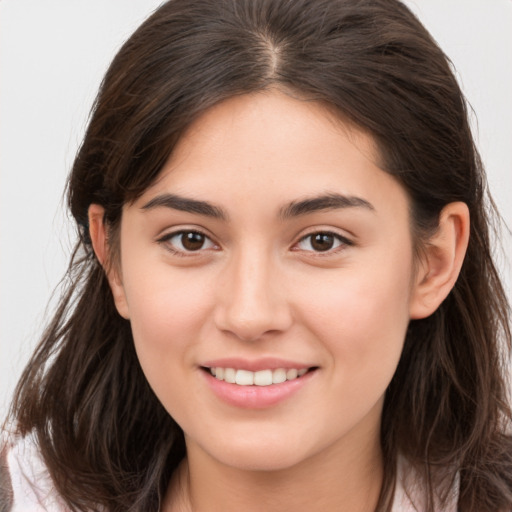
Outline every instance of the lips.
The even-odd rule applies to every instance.
[[[239,408],[260,409],[274,406],[290,398],[310,381],[316,373],[317,367],[295,362],[276,359],[262,359],[255,361],[244,361],[237,359],[224,359],[204,363],[201,367],[207,383],[216,396],[228,404]]]

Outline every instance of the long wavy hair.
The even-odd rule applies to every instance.
[[[184,130],[207,109],[230,97],[277,87],[329,104],[343,119],[365,130],[377,142],[384,170],[397,178],[410,196],[415,239],[421,245],[436,226],[441,209],[452,201],[467,203],[471,218],[470,240],[462,271],[451,293],[431,317],[410,321],[402,356],[385,398],[381,435],[385,469],[378,511],[391,510],[399,453],[415,465],[425,482],[426,511],[433,511],[440,467],[444,482],[460,481],[459,511],[494,512],[512,507],[512,442],[509,433],[511,414],[507,399],[505,374],[511,342],[508,303],[490,252],[495,209],[486,189],[485,175],[469,128],[467,106],[447,58],[417,18],[398,0],[170,0],[153,13],[121,48],[104,78],[68,182],[69,207],[77,224],[79,240],[67,274],[67,289],[18,385],[11,411],[20,435],[33,433],[58,491],[72,510],[157,511],[173,471],[186,454],[183,433],[152,392],[137,361],[129,322],[118,316],[105,273],[92,251],[88,230],[88,208],[93,202],[103,206],[111,244],[117,239],[123,205],[134,200],[153,183]]]

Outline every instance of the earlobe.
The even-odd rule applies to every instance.
[[[99,262],[102,266],[107,276],[117,310],[123,318],[129,319],[129,311],[123,284],[115,265],[111,265],[109,254],[109,246],[104,221],[104,208],[96,204],[91,204],[88,211],[89,227],[89,232],[94,252]]]
[[[440,215],[438,228],[434,234],[425,244],[424,253],[417,272],[410,304],[410,319],[419,319],[428,317],[438,308],[451,291],[459,275],[468,245],[470,221],[468,206],[462,202],[453,202],[444,207]]]

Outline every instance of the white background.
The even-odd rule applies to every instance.
[[[74,238],[73,227],[64,211],[63,192],[66,176],[86,126],[88,112],[104,72],[119,46],[160,2],[156,0],[0,0],[0,424],[14,386],[49,317],[45,309],[52,292],[64,274]],[[491,190],[507,224],[512,227],[512,0],[407,0],[407,4],[415,11],[454,63],[465,94],[476,113],[475,127],[478,144],[487,168]],[[511,263],[500,257],[500,266],[505,276],[510,297]],[[507,235],[505,252],[512,253],[511,237]]]

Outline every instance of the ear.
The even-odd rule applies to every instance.
[[[104,208],[97,204],[91,204],[88,209],[89,231],[93,249],[98,260],[105,272],[111,289],[116,307],[120,315],[126,319],[129,319],[129,312],[125,292],[120,273],[118,269],[119,265],[117,264],[112,265],[109,252],[110,249],[104,222]]]
[[[428,317],[438,308],[451,291],[459,275],[467,248],[469,237],[470,218],[467,205],[462,202],[454,202],[449,204],[441,211],[438,228],[432,237],[426,242],[424,250],[415,279],[410,305],[410,319],[419,319]]]

